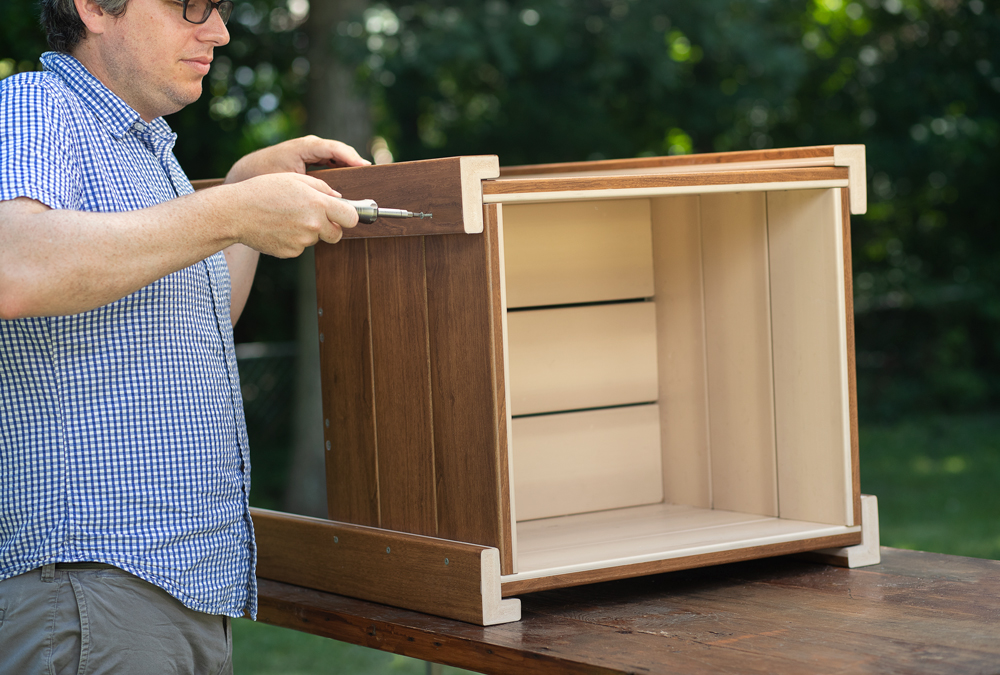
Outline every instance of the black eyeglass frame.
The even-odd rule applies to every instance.
[[[198,25],[206,23],[210,17],[212,10],[218,11],[219,15],[222,20],[224,25],[227,24],[234,8],[234,4],[233,0],[220,0],[217,2],[211,0],[207,0],[208,5],[208,9],[198,21],[188,17],[189,5],[190,0],[182,0],[183,8],[183,18],[190,23]]]

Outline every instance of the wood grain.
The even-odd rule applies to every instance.
[[[856,369],[855,335],[853,293],[853,275],[851,233],[851,223],[849,206],[851,198],[847,190],[842,190],[842,227],[844,263],[844,288],[846,323],[848,392],[852,477],[852,490],[854,497],[854,514],[862,514],[860,475],[860,453]],[[857,519],[854,524],[861,524]]]
[[[380,206],[434,214],[432,219],[397,219],[381,218],[371,224],[362,224],[344,231],[344,238],[356,238],[473,232],[482,232],[480,182],[485,178],[499,175],[499,163],[495,156],[470,157],[434,159],[379,165],[321,170],[309,174],[324,181],[348,199],[374,199]]]
[[[652,232],[655,278],[657,353],[664,497],[666,502],[711,508],[712,498],[705,326],[702,239],[699,196],[660,197],[651,201]]]
[[[483,197],[512,195],[523,193],[552,193],[597,190],[624,190],[698,186],[739,185],[825,181],[847,181],[849,169],[838,167],[822,167],[762,170],[727,171],[696,173],[643,175],[579,176],[548,178],[515,178],[483,181]]]
[[[740,164],[750,162],[765,162],[803,159],[832,162],[834,157],[834,146],[815,146],[811,147],[759,150],[637,158],[501,167],[501,177],[540,175],[555,173],[573,173],[587,171],[613,172],[640,169],[657,169],[662,168],[705,165],[714,169],[724,170],[727,164]]]
[[[650,302],[628,303],[530,310],[508,313],[509,354],[512,415],[571,410],[655,401],[657,394],[655,304]]]
[[[344,240],[335,245],[319,244],[315,249],[321,374],[326,462],[328,513],[332,519],[376,527],[379,523],[379,494],[375,423],[375,408],[370,326],[367,251],[365,242]]]
[[[500,321],[501,304],[499,281],[492,268],[492,244],[490,236],[458,234],[425,238],[427,292],[438,529],[440,537],[495,547],[510,556],[509,516],[504,522],[502,501],[509,498],[501,474],[507,472],[507,451],[498,444],[507,437],[497,432],[505,427],[503,378],[495,373],[498,349],[502,354],[503,344],[496,342],[495,324]]]
[[[496,550],[467,544],[258,509],[253,509],[252,514],[258,546],[257,574],[261,577],[378,602],[481,624],[497,618],[517,619],[518,603],[503,606],[498,598],[486,598],[484,576],[500,572]],[[517,614],[511,618],[496,616],[497,605]],[[494,569],[489,568],[490,555],[495,559]]]
[[[426,286],[423,239],[412,236],[368,240],[372,343],[380,499],[381,528],[432,536],[437,534],[435,465],[429,359]]]
[[[523,619],[518,623],[486,628],[263,580],[260,585],[260,617],[263,621],[369,647],[496,675],[551,673],[681,673],[707,675],[737,672],[781,675],[853,673],[972,674],[995,672],[1000,654],[995,628],[1000,614],[1000,562],[883,548],[881,565],[853,570],[827,567],[787,557],[731,564],[527,595],[522,598]]]
[[[528,593],[617,580],[709,566],[805,552],[818,548],[830,548],[860,544],[861,533],[846,533],[837,535],[744,548],[638,563],[578,572],[502,582],[502,597],[512,597]]]
[[[859,529],[813,522],[797,521],[753,514],[659,503],[518,523],[519,553],[519,571],[517,575],[503,578],[503,582],[581,572],[594,572],[607,568],[682,558],[791,542],[814,541],[837,535],[859,533]]]
[[[843,269],[841,194],[836,190],[769,192],[767,202],[776,439],[780,517],[850,526],[855,522],[851,458],[847,365],[846,323]]]
[[[508,205],[504,212],[505,259],[508,308],[551,305],[559,305],[650,297],[653,292],[653,273],[648,199],[519,205]]]
[[[775,456],[772,348],[765,198],[763,192],[701,196],[701,215],[703,242],[705,310],[713,508],[774,516],[778,514]]]

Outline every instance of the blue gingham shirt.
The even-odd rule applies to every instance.
[[[230,277],[221,252],[103,307],[79,315],[0,321],[0,580],[55,562],[95,561],[114,565],[159,586],[194,610],[232,616],[256,613],[255,550],[247,500],[250,486],[248,446],[230,320]],[[97,212],[121,212],[153,206],[193,190],[172,152],[176,136],[161,117],[148,124],[71,56],[47,52],[41,59],[46,71],[16,75],[0,82],[0,201],[25,196],[57,209]]]

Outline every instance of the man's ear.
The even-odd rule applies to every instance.
[[[100,5],[94,0],[74,0],[74,3],[81,20],[86,27],[89,33],[99,34],[103,33],[108,22],[114,19],[114,17],[102,9]]]

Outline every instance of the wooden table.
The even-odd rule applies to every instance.
[[[811,673],[1000,673],[1000,562],[883,548],[881,565],[851,570],[788,557],[746,562],[524,595],[522,621],[485,628],[261,579],[259,619],[266,622],[377,649],[486,673]]]

